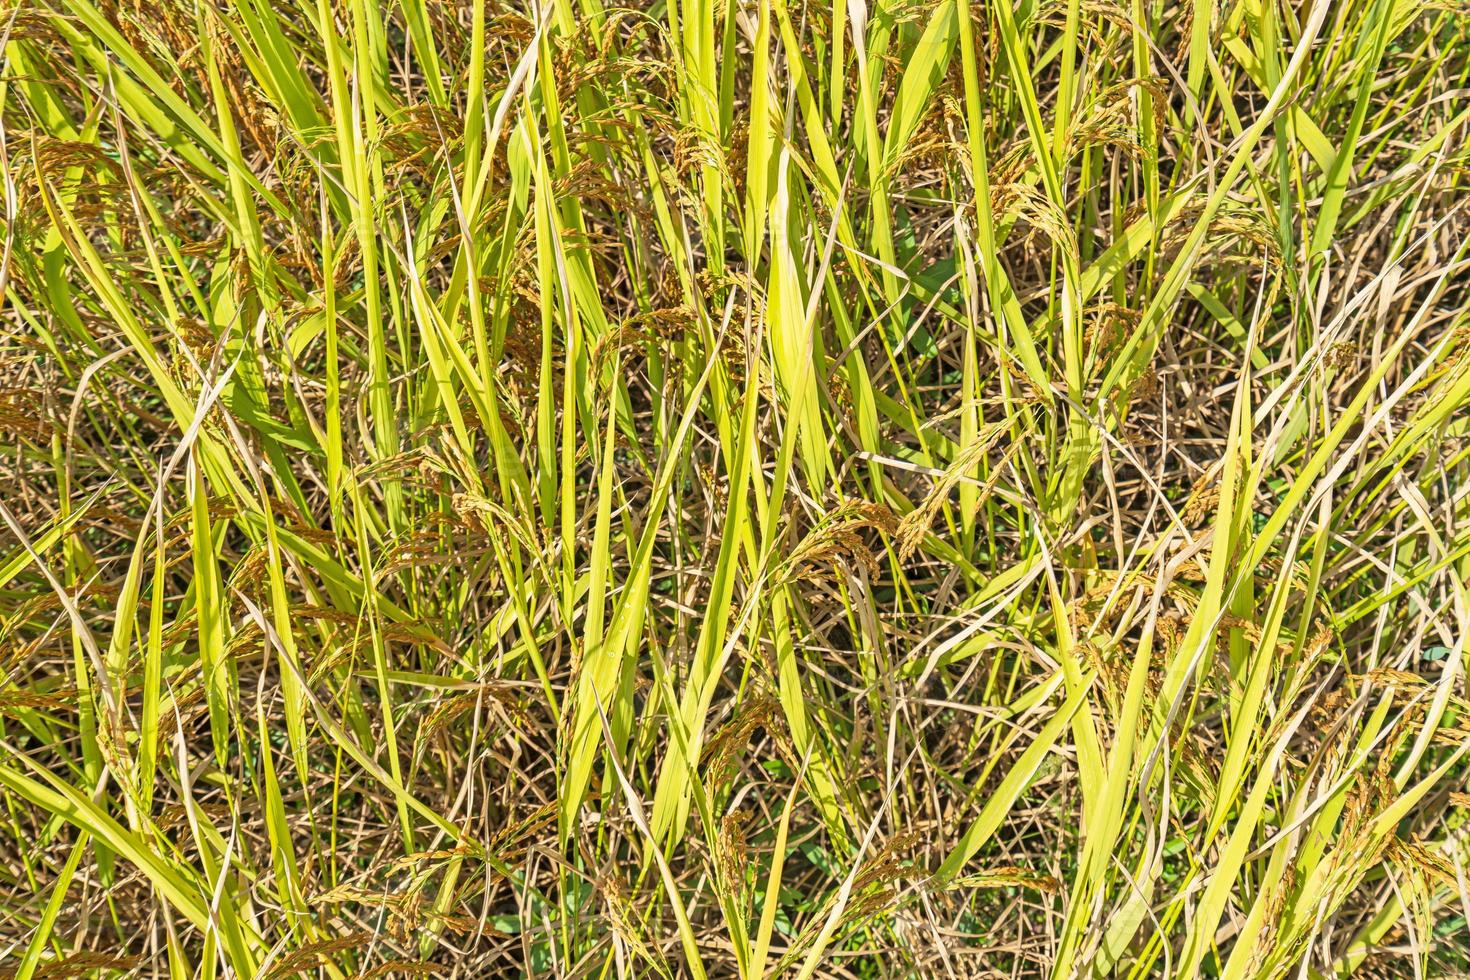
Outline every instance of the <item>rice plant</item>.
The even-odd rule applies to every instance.
[[[1470,713],[1465,674],[1470,572],[1470,15],[1462,0],[668,0],[623,7],[600,0],[0,0],[0,969],[6,977],[1121,978],[1443,977],[1470,974]]]

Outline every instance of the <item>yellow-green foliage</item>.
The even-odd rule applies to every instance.
[[[6,976],[343,977],[1211,977],[1448,976],[1470,970],[1470,736],[1464,658],[1470,602],[1470,14],[1441,0],[662,0],[630,8],[595,0],[4,0],[0,76],[0,966]]]

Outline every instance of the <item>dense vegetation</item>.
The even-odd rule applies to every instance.
[[[1464,664],[1470,589],[1470,14],[1460,0],[662,0],[628,9],[593,0],[9,0],[0,7],[0,219],[0,967],[8,976],[1127,977],[1447,976],[1470,970],[1470,716]]]

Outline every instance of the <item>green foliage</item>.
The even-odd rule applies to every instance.
[[[1461,5],[1424,0],[1117,2],[678,0],[625,9],[601,1],[11,0],[1,13],[0,671],[0,962],[20,980],[50,976],[1070,977],[1440,975],[1464,969],[1470,750],[1464,655],[1470,612],[1470,24]]]

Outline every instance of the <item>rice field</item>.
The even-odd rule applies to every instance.
[[[1451,0],[549,0],[0,0],[0,974],[7,978],[1106,978],[1470,977],[1470,103],[1470,6]]]

